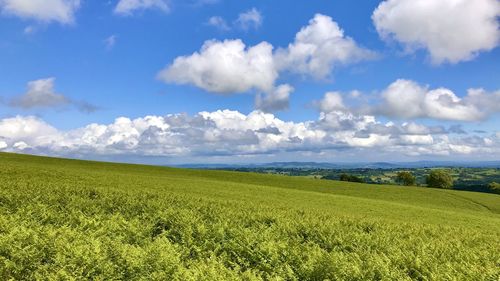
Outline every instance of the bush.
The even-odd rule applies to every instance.
[[[356,182],[363,183],[364,181],[363,179],[359,177],[354,175],[351,175],[344,173],[340,175],[340,181]]]
[[[442,188],[448,189],[452,187],[454,181],[448,171],[440,169],[436,170],[433,170],[427,177],[426,182],[429,187]]]
[[[414,175],[411,172],[407,171],[401,171],[397,173],[396,182],[403,185],[408,186],[415,185],[416,179]]]
[[[491,182],[488,186],[489,188],[492,192],[500,194],[500,183],[495,182]]]

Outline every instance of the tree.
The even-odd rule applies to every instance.
[[[401,171],[397,173],[396,182],[397,182],[403,185],[408,186],[415,185],[416,179],[414,175],[411,172],[407,171]]]
[[[363,183],[364,181],[363,179],[359,177],[354,175],[351,175],[344,173],[340,175],[340,181],[344,181],[355,182]]]
[[[350,177],[350,181],[353,182],[364,183],[364,179],[360,177],[353,175]]]
[[[426,181],[428,186],[431,187],[439,188],[443,188],[447,189],[452,187],[454,181],[448,171],[442,169],[438,169],[436,170],[432,170],[430,174],[427,177]]]
[[[350,176],[348,174],[344,173],[340,175],[340,181],[348,181],[350,180]]]
[[[495,182],[491,182],[488,186],[489,188],[492,192],[500,194],[500,183]]]

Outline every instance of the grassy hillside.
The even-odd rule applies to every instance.
[[[410,187],[370,185],[269,175],[216,171],[204,171],[59,159],[0,153],[0,280],[18,279],[167,280],[326,280],[499,280],[500,273],[500,195]]]

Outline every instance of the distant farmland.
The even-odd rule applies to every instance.
[[[500,196],[494,194],[412,187],[374,185],[238,172],[178,169],[148,166],[92,162],[0,153],[0,279],[111,280],[499,280],[500,273]]]
[[[309,167],[294,166],[284,167],[274,167],[270,166],[264,167],[246,167],[224,167],[219,169],[233,171],[250,172],[308,177],[320,179],[330,179],[339,180],[342,174],[346,174],[358,177],[365,183],[376,184],[396,184],[396,176],[399,171],[408,171],[415,176],[417,185],[422,186],[426,186],[426,178],[433,169],[444,169],[451,175],[454,180],[453,189],[494,193],[498,193],[498,190],[493,190],[489,187],[494,183],[500,183],[500,168],[496,167],[475,167],[441,166],[437,166],[429,168],[400,168],[396,167],[388,168],[341,168],[339,167],[333,168],[313,166]],[[485,161],[485,165],[489,164]]]

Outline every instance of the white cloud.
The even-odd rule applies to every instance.
[[[454,152],[462,154],[469,154],[473,152],[474,150],[474,148],[466,145],[458,145],[450,144],[450,149]]]
[[[321,112],[319,119],[316,125],[324,130],[329,131],[337,131],[348,132],[352,137],[356,133],[367,129],[371,127],[370,126],[378,124],[377,123],[374,116],[366,115],[360,115],[352,113],[353,112],[335,110],[335,111]],[[368,132],[369,135],[374,132]],[[375,132],[378,134],[380,132]]]
[[[12,147],[17,151],[23,151],[31,147],[26,143],[22,141],[21,141],[19,142],[14,143]]]
[[[138,10],[157,9],[163,12],[169,12],[170,8],[169,7],[168,1],[164,0],[120,0],[114,9],[114,13],[121,15],[131,15]]]
[[[498,19],[500,15],[500,2],[496,0],[389,0],[381,2],[373,13],[372,18],[378,32],[383,39],[392,39],[398,41],[409,51],[424,48],[428,50],[433,63],[438,64],[446,62],[456,63],[473,59],[480,51],[488,51],[496,47],[500,41],[500,31]]]
[[[481,88],[469,88],[465,96],[459,97],[452,90],[443,87],[432,89],[425,85],[421,85],[414,81],[405,79],[398,79],[377,95],[367,96],[358,91],[343,93],[334,91],[326,93],[322,100],[314,101],[313,105],[323,113],[336,112],[352,113],[359,116],[366,115],[393,117],[410,120],[421,118],[457,121],[480,121],[485,120],[500,112],[500,90],[489,92]],[[429,128],[411,123],[403,123],[402,131],[407,131],[414,135],[418,131],[424,134],[444,132],[459,134],[467,134],[459,125],[455,124],[446,131],[443,127]],[[349,104],[358,103],[354,106],[345,106],[344,97],[348,99]],[[425,127],[425,132],[421,132]]]
[[[33,26],[32,25],[25,27],[23,31],[25,35],[26,33],[27,35],[35,33],[37,29]]]
[[[241,13],[240,13],[235,23],[241,28],[244,30],[248,30],[252,28],[257,29],[262,25],[263,19],[263,18],[260,12],[255,8],[253,8],[245,12]]]
[[[263,42],[255,46],[248,47],[240,40],[234,40],[216,41],[212,40],[205,42],[200,51],[188,56],[183,56],[176,58],[172,64],[167,67],[158,74],[158,78],[165,82],[171,82],[181,84],[192,84],[211,92],[226,94],[245,92],[254,89],[265,92],[269,92],[273,90],[274,86],[274,82],[278,76],[278,74],[274,66],[274,62],[272,54],[272,47],[268,42]]]
[[[39,79],[27,83],[27,89],[26,93],[12,99],[8,104],[9,106],[18,107],[25,109],[42,108],[61,108],[70,105],[75,106],[78,110],[89,113],[97,110],[97,107],[86,102],[73,100],[55,91],[55,80],[54,76],[49,78]]]
[[[324,96],[324,97],[321,101],[317,102],[317,105],[322,112],[341,111],[345,110],[346,108],[343,102],[343,99],[341,93],[337,92],[327,92]]]
[[[451,90],[444,88],[440,88],[427,92],[424,99],[424,114],[431,118],[439,119],[469,121],[479,120],[485,117],[483,112],[473,104],[466,103],[460,98],[455,95]]]
[[[309,25],[303,28],[296,34],[295,41],[288,46],[288,48],[278,50],[276,56],[277,65],[280,70],[286,70],[295,73],[311,76],[317,79],[323,79],[328,77],[336,66],[344,65],[362,60],[371,59],[375,57],[374,53],[358,46],[353,39],[344,35],[344,31],[328,16],[316,14],[314,18],[310,20]]]
[[[28,146],[26,143],[33,144],[31,145],[45,147],[50,146],[61,139],[59,132],[53,127],[38,118],[31,116],[25,117],[21,116],[3,119],[0,120],[0,138],[4,145],[3,149],[8,149],[9,145],[15,148],[20,148],[24,149]]]
[[[287,84],[282,84],[284,85],[279,85],[276,89],[271,92],[264,94],[258,94],[256,97],[255,107],[263,111],[268,112],[272,112],[281,110],[288,109],[289,105],[289,97],[294,88]]]
[[[3,13],[16,16],[27,19],[33,19],[38,21],[47,22],[55,21],[64,24],[70,24],[74,22],[75,12],[80,8],[80,0],[0,0],[0,8]]]
[[[255,7],[245,12],[240,13],[235,21],[230,26],[225,19],[219,16],[214,16],[210,17],[206,23],[207,25],[212,26],[222,31],[226,31],[230,30],[234,28],[238,28],[242,29],[246,31],[250,29],[258,29],[262,25],[263,19],[262,15]]]
[[[187,56],[178,57],[158,74],[158,78],[166,83],[191,84],[213,93],[230,94],[252,91],[256,91],[256,107],[267,111],[285,109],[288,105],[288,98],[291,91],[291,86],[286,87],[276,86],[275,82],[279,77],[280,72],[288,71],[311,76],[317,78],[325,78],[330,74],[335,65],[348,63],[373,57],[373,52],[358,47],[352,39],[344,36],[337,24],[328,16],[317,14],[296,36],[295,42],[289,45],[287,49],[280,49],[274,54],[272,44],[262,42],[254,46],[247,46],[239,39],[222,41],[210,40],[205,42],[200,51]],[[220,19],[214,17],[213,24],[220,24]]]
[[[464,102],[468,104],[472,104],[476,106],[479,110],[483,112],[484,115],[488,115],[500,112],[500,90],[495,91],[493,92],[489,92],[481,88],[472,88],[468,90],[467,95],[464,99]]]
[[[208,25],[215,27],[220,30],[223,31],[227,31],[231,29],[227,23],[226,20],[219,16],[213,16],[208,19],[207,24]]]
[[[412,122],[408,123],[403,123],[402,126],[404,128],[404,132],[411,135],[427,135],[432,132],[431,131],[429,128],[423,125]]]
[[[402,144],[421,145],[429,145],[433,144],[434,140],[432,136],[430,135],[402,135],[398,137],[401,140]]]
[[[21,96],[12,100],[10,104],[13,106],[25,108],[27,109],[37,107],[55,107],[65,105],[71,102],[64,96],[55,92],[54,86],[55,78],[51,77],[49,78],[41,79],[28,82],[27,92]]]
[[[115,35],[111,35],[104,40],[104,44],[105,44],[107,50],[109,50],[113,49],[115,45],[117,40],[117,36]]]
[[[395,155],[446,155],[455,154],[500,155],[500,138],[494,136],[488,137],[469,136],[451,139],[442,132],[433,132],[432,128],[417,124],[410,124],[397,125],[392,123],[382,124],[372,116],[358,115],[344,111],[333,111],[326,113],[321,113],[318,120],[302,122],[286,122],[271,114],[260,111],[254,111],[246,115],[236,111],[219,110],[212,112],[201,112],[192,116],[184,114],[177,114],[162,116],[150,116],[134,119],[123,117],[117,118],[112,124],[90,124],[81,128],[67,131],[58,130],[36,117],[29,116],[0,119],[0,138],[2,150],[66,156],[81,155],[88,157],[112,155],[160,156],[167,157],[209,157],[248,155],[271,155],[277,153],[296,155],[300,152],[329,153],[348,150],[354,153],[391,153]]]
[[[410,119],[415,118],[429,118],[446,120],[469,121],[475,121],[485,119],[490,115],[495,113],[500,112],[500,92],[488,93],[482,89],[470,89],[467,95],[463,98],[458,97],[455,93],[448,89],[444,88],[440,88],[429,90],[427,86],[422,86],[415,82],[410,80],[399,79],[391,84],[382,94],[383,103],[377,107],[373,109],[374,113],[397,117]]]
[[[391,115],[404,118],[412,118],[421,117],[423,112],[422,105],[422,101],[428,89],[413,81],[400,79],[391,84],[383,93],[382,95],[385,102],[381,109],[383,111],[388,115]]]

